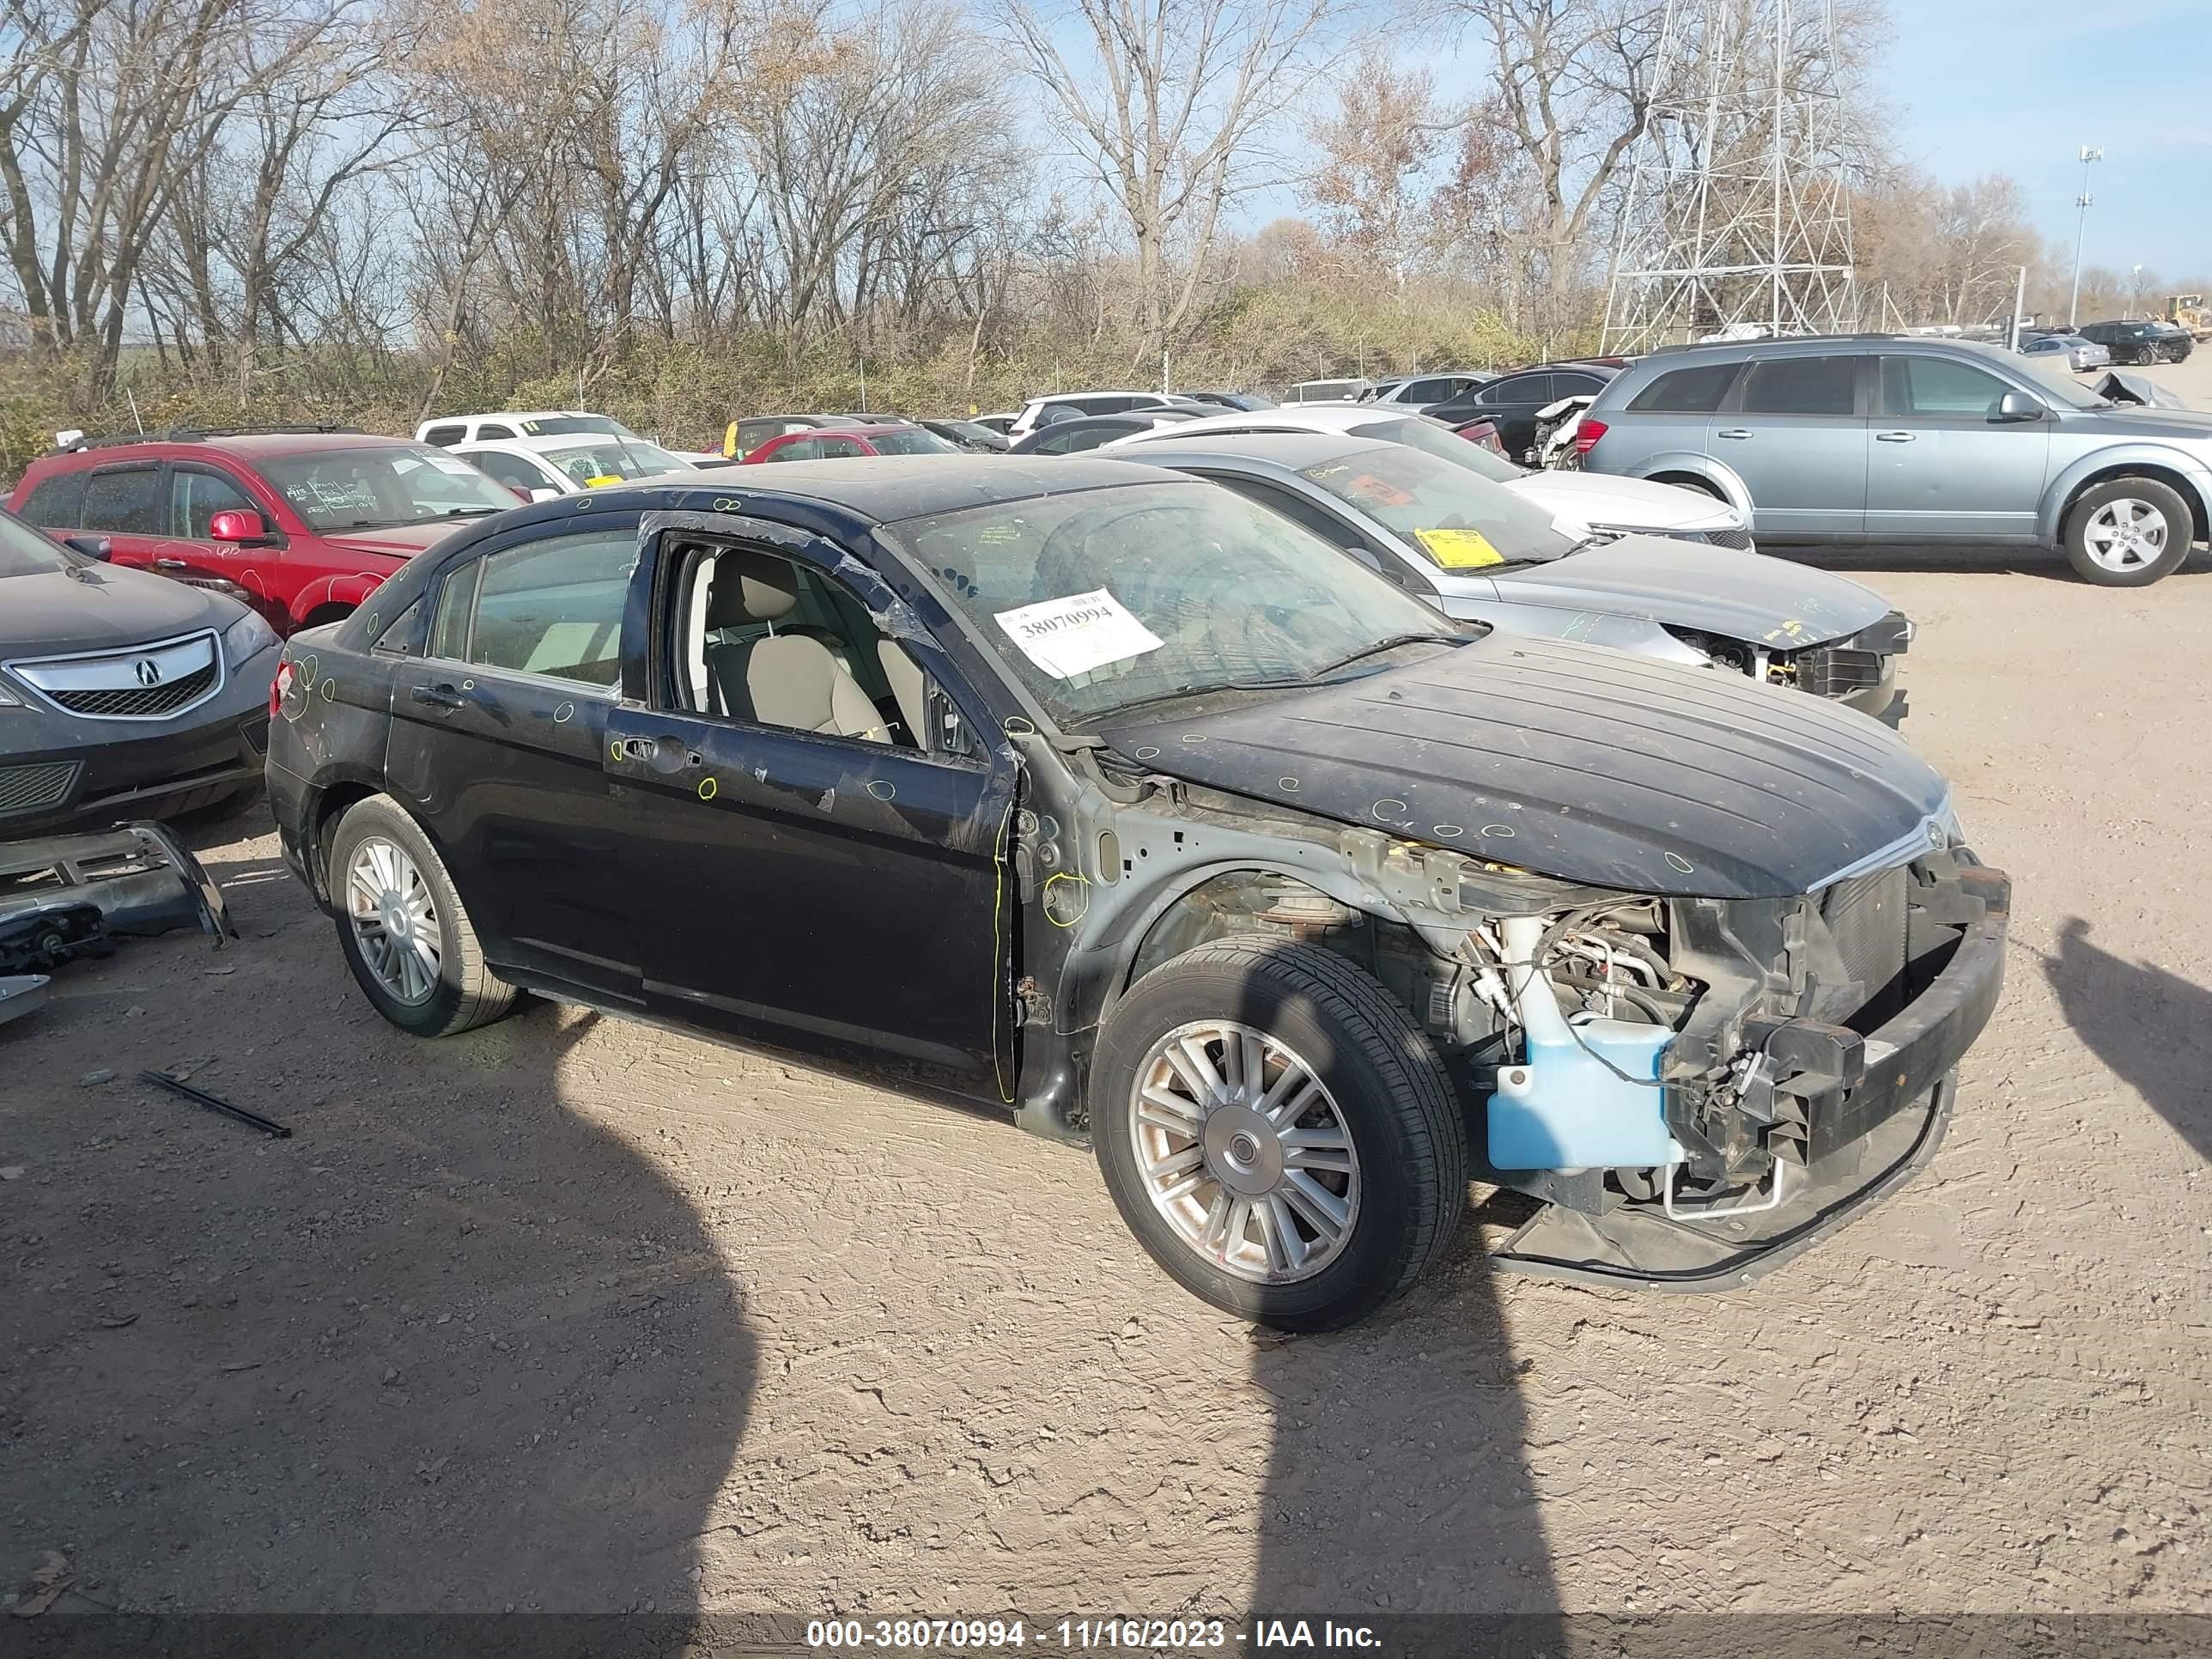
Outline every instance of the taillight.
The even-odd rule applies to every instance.
[[[272,681],[269,702],[269,715],[273,720],[280,717],[282,702],[293,680],[294,670],[292,663],[288,659],[282,659],[278,665]]]
[[[1586,415],[1579,423],[1573,440],[1573,447],[1577,455],[1587,456],[1608,429],[1603,422],[1591,420]]]

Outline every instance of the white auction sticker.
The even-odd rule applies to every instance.
[[[1048,673],[1063,680],[1160,648],[1164,643],[1103,587],[1084,593],[1046,601],[995,614],[995,620],[1028,658]]]

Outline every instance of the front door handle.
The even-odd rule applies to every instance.
[[[1723,439],[1743,440],[1748,439],[1753,435],[1749,428],[1722,428],[1717,435]]]
[[[155,568],[165,570],[185,570],[190,568],[188,561],[169,557],[157,557],[152,561]]]
[[[469,700],[451,685],[441,685],[412,687],[410,694],[412,700],[417,702],[450,710],[465,707]]]
[[[1893,431],[1875,434],[1877,441],[1897,443],[1908,443],[1913,441],[1916,434],[1908,431]]]

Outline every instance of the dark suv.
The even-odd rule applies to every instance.
[[[2057,362],[1955,339],[1850,335],[1661,349],[1620,374],[1584,412],[1576,441],[1586,470],[1704,489],[1750,514],[1759,542],[1961,542],[2062,547],[2077,574],[2100,586],[2145,586],[2178,568],[2212,524],[2212,415],[2114,401],[2084,386]]]
[[[513,507],[522,497],[465,461],[425,444],[330,428],[199,432],[82,440],[32,462],[8,503],[25,520],[54,534],[106,537],[114,564],[145,568],[245,600],[281,634],[343,618],[407,559],[449,534],[459,523]]]
[[[2104,321],[2084,325],[2073,331],[2081,337],[2106,347],[2114,363],[2150,364],[2164,361],[2183,362],[2192,353],[2194,340],[2189,331],[2160,319]]]

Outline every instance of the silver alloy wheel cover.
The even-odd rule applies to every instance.
[[[2100,504],[2091,514],[2084,532],[2084,545],[2092,561],[2101,568],[2118,572],[2132,572],[2154,562],[2166,552],[2168,527],[2164,514],[2153,504],[2137,498],[2123,496]]]
[[[1153,1205],[1182,1243],[1206,1263],[1249,1282],[1275,1285],[1298,1282],[1321,1273],[1337,1259],[1358,1225],[1361,1188],[1357,1149],[1342,1112],[1308,1063],[1279,1038],[1234,1021],[1209,1019],[1179,1025],[1155,1042],[1137,1069],[1128,1103],[1127,1127],[1140,1178]]]
[[[392,840],[372,836],[356,848],[345,876],[346,911],[362,957],[385,992],[410,1006],[428,1002],[441,983],[441,927],[428,884],[409,853]]]

